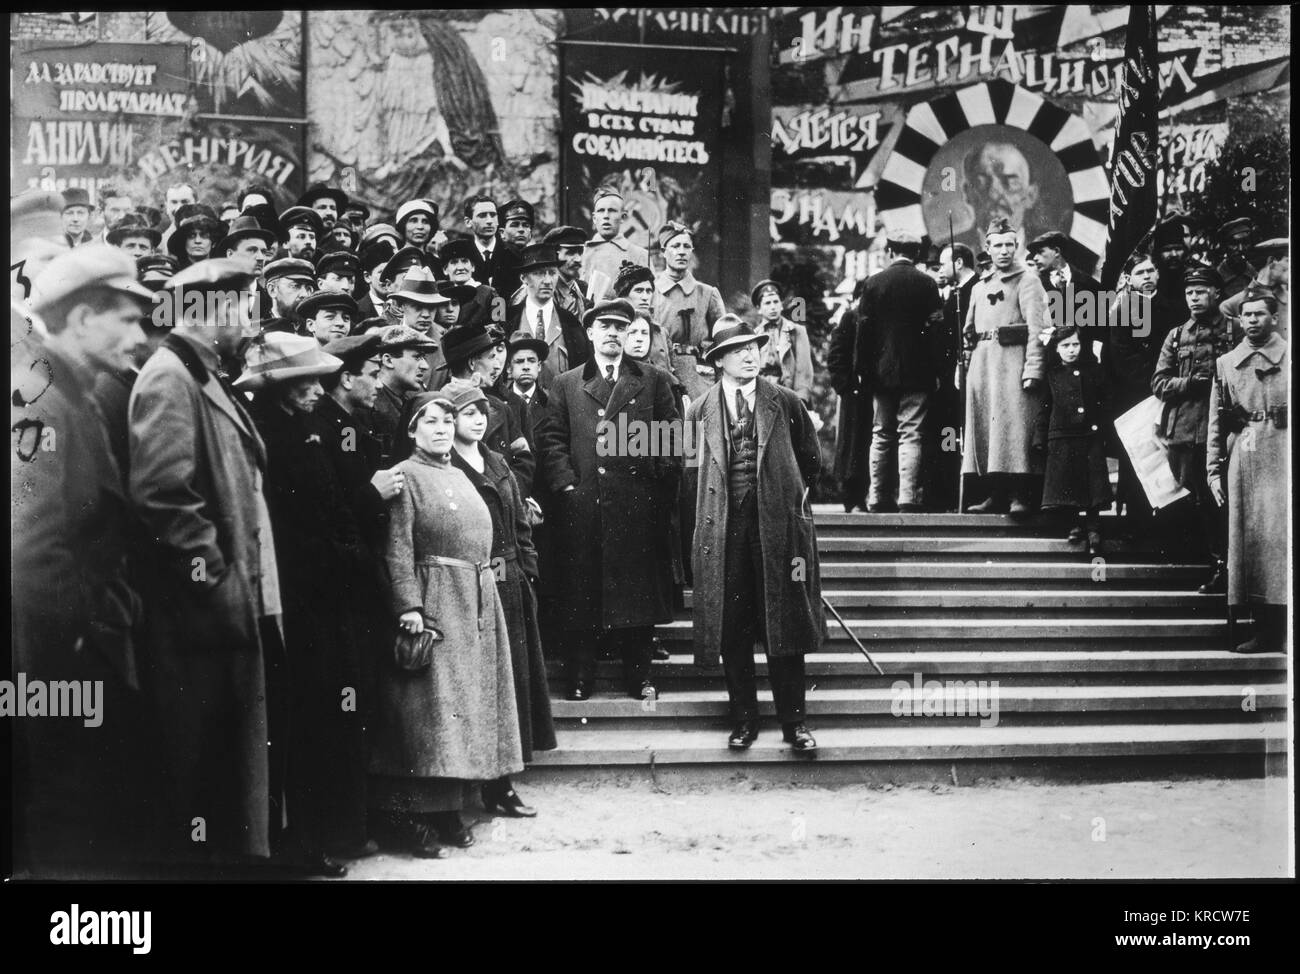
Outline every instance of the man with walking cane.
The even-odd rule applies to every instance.
[[[796,752],[812,752],[817,746],[805,723],[804,653],[817,650],[825,636],[815,530],[807,495],[819,472],[819,450],[811,419],[795,393],[759,376],[762,348],[768,339],[735,315],[726,314],[715,323],[705,361],[722,367],[722,379],[691,405],[687,415],[699,443],[698,465],[691,468],[697,508],[694,550],[694,631],[696,663],[715,667],[721,652],[734,725],[728,747],[747,749],[759,734],[754,658],[755,643],[764,644],[777,718],[783,726],[784,738]]]

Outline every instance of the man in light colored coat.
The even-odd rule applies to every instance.
[[[1037,275],[1016,259],[1018,230],[1005,218],[997,218],[989,226],[985,243],[994,263],[974,287],[963,334],[971,357],[966,377],[966,434],[962,475],[977,475],[987,480],[988,500],[967,509],[976,513],[1006,513],[1009,498],[1011,514],[1027,514],[1036,506],[1041,485],[1042,462],[1032,449],[1033,432],[1041,400],[1047,353],[1040,336],[1052,325],[1045,291]]]

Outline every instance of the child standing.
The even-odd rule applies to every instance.
[[[1046,460],[1042,509],[1060,511],[1073,523],[1067,539],[1075,544],[1086,537],[1090,556],[1099,554],[1101,546],[1099,511],[1113,503],[1104,446],[1107,418],[1107,390],[1099,364],[1080,359],[1081,343],[1076,327],[1065,327],[1053,335],[1046,378],[1047,393],[1038,417],[1033,443],[1035,450],[1046,450]]]

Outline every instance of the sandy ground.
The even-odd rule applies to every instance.
[[[1004,780],[960,788],[946,785],[804,786],[754,781],[735,775],[715,783],[659,786],[648,780],[581,782],[552,780],[518,785],[522,797],[540,810],[536,820],[489,818],[479,809],[462,813],[475,824],[476,845],[435,862],[387,853],[353,864],[349,880],[394,880],[1004,878],[1139,878],[1282,877],[1291,876],[1286,779],[1145,781],[1097,784],[1043,784]]]

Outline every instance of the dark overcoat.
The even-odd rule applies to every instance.
[[[1078,361],[1070,365],[1058,362],[1046,372],[1046,396],[1041,407],[1034,434],[1034,448],[1046,453],[1042,507],[1047,508],[1071,508],[1075,510],[1108,507],[1113,499],[1105,453],[1106,433],[1110,413],[1105,382],[1101,366],[1081,353]]]
[[[365,715],[372,702],[363,695],[361,636],[366,622],[353,596],[351,580],[364,570],[366,560],[359,531],[320,426],[304,413],[288,414],[275,403],[260,397],[251,410],[267,450],[268,466],[264,488],[276,544],[288,671],[289,745],[287,810],[290,824],[321,849],[365,843],[366,791]]]
[[[612,393],[593,360],[558,377],[550,390],[550,401],[537,433],[544,482],[554,497],[552,530],[558,575],[553,591],[557,599],[560,623],[567,629],[623,628],[661,624],[672,619],[672,575],[669,509],[675,501],[681,464],[680,450],[622,449],[621,431],[647,430],[644,446],[663,445],[671,429],[681,430],[671,382],[664,372],[624,357]],[[597,439],[605,433],[607,456],[598,452]]]
[[[1211,390],[1207,452],[1207,477],[1212,481],[1220,477],[1228,499],[1228,602],[1234,606],[1254,602],[1286,605],[1289,601],[1287,508],[1290,502],[1288,422],[1279,427],[1275,410],[1287,407],[1290,371],[1289,344],[1275,334],[1259,349],[1244,341],[1216,361],[1216,380]],[[1245,425],[1224,425],[1230,412],[1251,414]]]
[[[556,743],[543,651],[537,617],[537,604],[532,580],[538,576],[538,557],[531,540],[531,531],[523,499],[514,476],[500,454],[480,446],[485,468],[480,474],[454,450],[451,455],[452,464],[461,470],[478,491],[492,517],[493,539],[491,556],[509,637],[523,757],[525,762],[532,761],[532,751],[555,749]]]
[[[917,269],[911,261],[900,259],[868,279],[858,306],[858,318],[870,365],[873,386],[878,389],[933,392],[938,363],[934,355],[931,318],[939,315],[942,310],[942,300],[936,283],[930,276]]]
[[[816,481],[820,466],[818,442],[809,414],[793,391],[759,377],[756,396],[757,474],[759,533],[762,543],[764,605],[768,656],[799,656],[818,650],[827,633],[821,595],[816,533],[810,504],[806,502],[806,492]],[[687,421],[695,430],[698,464],[687,473],[694,482],[697,509],[693,561],[694,644],[696,664],[716,667],[721,649],[728,503],[728,488],[725,426],[727,418],[721,383],[689,407]]]
[[[130,497],[156,546],[152,558],[142,567],[142,587],[147,605],[151,670],[149,684],[166,733],[161,741],[175,803],[166,830],[173,836],[181,829],[187,841],[194,817],[204,818],[208,849],[237,854],[269,856],[269,794],[266,676],[259,628],[259,588],[264,574],[274,575],[273,539],[259,537],[265,505],[260,488],[267,464],[264,444],[247,413],[226,392],[186,339],[171,334],[141,369],[130,398]],[[265,578],[269,592],[278,580]]]
[[[859,335],[858,313],[855,307],[850,307],[844,313],[832,333],[828,350],[827,365],[830,382],[838,396],[834,466],[834,475],[841,484],[853,478],[864,481],[869,475],[869,456],[872,433],[872,401],[869,386],[870,372],[858,366],[857,346]]]

